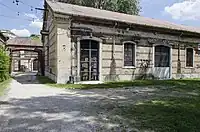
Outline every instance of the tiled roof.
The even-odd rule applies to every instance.
[[[33,39],[30,37],[17,37],[15,38],[10,39],[7,41],[7,45],[15,45],[30,46],[43,46],[40,40],[34,39]]]
[[[81,6],[64,3],[52,1],[50,0],[46,0],[47,4],[51,7],[54,12],[67,14],[68,15],[81,16],[85,17],[89,17],[98,19],[115,21],[133,24],[147,26],[163,28],[181,31],[186,31],[196,33],[200,33],[200,28],[195,27],[191,27],[182,25],[175,24],[167,21],[163,21],[150,18],[143,17],[141,16],[131,15],[120,13],[109,11],[99,9],[88,7]]]

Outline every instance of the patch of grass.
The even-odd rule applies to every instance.
[[[136,126],[139,130],[143,131],[146,130],[158,132],[196,132],[200,130],[200,110],[199,112],[200,106],[200,99],[198,98],[175,97],[166,97],[161,99],[162,98],[153,99],[149,101],[140,102],[138,103],[139,104],[120,107],[115,111],[116,115],[121,117],[126,121],[129,126]]]
[[[50,84],[48,85],[53,84],[57,84],[55,82],[47,77],[43,76],[37,76],[37,80],[42,84]]]
[[[160,87],[164,87],[168,89],[171,89],[179,91],[184,91],[186,92],[195,90],[199,91],[200,89],[200,81],[199,79],[195,79],[177,80],[136,80],[132,81],[114,82],[109,82],[101,84],[57,84],[53,81],[46,77],[42,76],[39,76],[37,77],[40,83],[49,85],[50,86],[59,88],[74,89],[93,89],[97,88],[101,89],[114,88],[122,88],[127,87],[142,86],[155,87],[159,88]]]
[[[6,88],[8,88],[9,85],[11,81],[11,79],[8,79],[8,80],[1,82],[0,83],[0,96],[2,96],[3,95]]]

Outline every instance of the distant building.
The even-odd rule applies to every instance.
[[[9,39],[17,37],[17,35],[16,35],[9,30],[0,30],[0,31],[4,36],[9,37]]]
[[[197,47],[200,42],[200,29],[198,28],[180,25],[164,21],[138,16],[130,15],[81,6],[46,0],[45,4],[44,21],[43,29],[41,32],[43,36],[42,38],[45,49],[45,75],[52,79],[58,83],[66,83],[70,82],[85,83],[95,83],[109,81],[118,81],[150,78],[155,79],[189,78],[200,78],[200,49]]]
[[[9,48],[11,53],[12,62],[12,66],[11,71],[14,72],[28,72],[26,71],[35,72],[42,72],[41,69],[42,66],[41,66],[43,62],[40,61],[42,61],[41,58],[42,55],[40,51],[42,51],[43,47],[42,42],[41,44],[40,36],[36,35],[35,37],[35,35],[31,37],[16,37],[8,40],[7,43],[7,48]]]
[[[9,39],[0,32],[0,46],[4,46],[5,45],[7,40]]]

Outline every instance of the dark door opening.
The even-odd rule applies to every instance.
[[[33,61],[33,71],[38,71],[38,60],[36,59],[34,60]]]
[[[97,41],[89,40],[81,40],[80,43],[80,71],[81,81],[98,81],[99,79],[99,43]]]
[[[161,45],[157,45],[159,46],[155,46],[155,52],[154,61],[155,59],[154,64],[154,76],[160,79],[169,79],[171,75],[170,74],[170,47]]]

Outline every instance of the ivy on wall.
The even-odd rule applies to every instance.
[[[5,50],[4,47],[0,46],[0,82],[7,80],[9,77],[9,71],[10,61],[10,57],[7,55]]]

